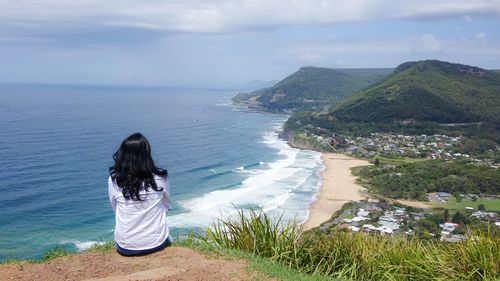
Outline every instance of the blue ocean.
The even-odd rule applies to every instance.
[[[167,217],[174,237],[183,235],[189,231],[199,231],[220,217],[228,217],[239,209],[260,208],[274,216],[283,215],[285,220],[304,221],[308,215],[308,206],[314,199],[320,184],[319,172],[323,169],[319,153],[291,148],[277,135],[288,116],[249,112],[229,105],[232,91],[142,87],[67,86],[16,84],[0,84],[0,260],[8,258],[37,258],[47,251],[58,246],[74,250],[83,250],[99,242],[112,239],[114,218],[107,196],[108,169],[112,162],[112,155],[126,136],[137,131],[143,133],[151,143],[156,164],[168,170],[172,191],[173,209]]]

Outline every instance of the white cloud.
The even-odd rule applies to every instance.
[[[299,55],[299,60],[304,62],[307,63],[315,63],[322,60],[323,58],[322,56],[316,53],[307,52]]]
[[[420,36],[419,45],[415,46],[415,50],[417,51],[428,52],[440,52],[443,48],[443,47],[442,43],[437,40],[432,34],[424,34]]]
[[[463,19],[468,22],[472,22],[473,20],[471,16],[470,15],[467,15],[463,16]]]
[[[462,17],[466,13],[465,20],[472,19],[472,15],[489,13],[500,14],[500,0],[440,0],[403,1],[393,0],[340,0],[334,1],[320,0],[300,1],[278,0],[243,0],[239,1],[225,0],[176,0],[170,1],[144,0],[138,1],[130,0],[0,0],[0,22],[37,22],[38,27],[51,23],[60,22],[71,25],[83,25],[88,24],[97,25],[128,26],[138,28],[184,32],[229,32],[286,25],[327,24],[385,19],[421,19],[451,17]]]
[[[486,39],[486,34],[485,32],[481,32],[477,34],[476,37],[478,39],[481,41],[485,41]]]
[[[304,61],[298,59],[301,54],[316,54],[323,58],[312,65],[326,67],[355,68],[372,67],[394,67],[403,62],[430,59],[436,59],[479,66],[486,68],[499,68],[500,59],[500,48],[493,45],[480,43],[476,40],[444,39],[433,34],[424,34],[414,37],[387,39],[368,39],[351,41],[341,40],[325,42],[307,42],[283,46],[278,53],[284,63],[298,67],[305,65]]]

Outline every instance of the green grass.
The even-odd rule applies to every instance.
[[[34,260],[30,260],[30,262],[39,263],[50,261],[56,258],[72,255],[80,253],[105,253],[115,249],[114,242],[112,241],[103,241],[81,252],[78,252],[66,249],[62,247],[56,247],[50,250],[43,255],[40,259]]]
[[[360,90],[383,78],[390,73],[392,69],[333,69],[313,67],[303,67],[296,72],[290,75],[271,87],[263,89],[247,94],[241,94],[233,99],[237,101],[245,101],[254,96],[258,96],[257,100],[266,110],[277,111],[288,109],[300,110],[319,109],[330,106],[331,104]]]
[[[451,199],[446,202],[442,203],[434,202],[436,203],[429,203],[431,206],[444,208],[446,209],[459,210],[463,211],[466,207],[472,207],[476,209],[477,210],[478,205],[483,204],[488,211],[500,211],[500,199],[490,200],[481,200],[473,201],[469,199],[464,199],[460,202],[456,202],[456,198],[452,197]]]
[[[264,213],[252,211],[248,215],[240,211],[239,216],[232,219],[219,220],[200,237],[190,236],[186,239],[174,242],[175,246],[188,247],[200,252],[220,258],[233,259],[245,259],[249,261],[248,270],[256,276],[266,276],[282,280],[303,280],[307,281],[340,280],[498,280],[500,276],[500,236],[487,232],[474,232],[474,238],[458,243],[447,243],[431,240],[422,240],[414,238],[397,238],[375,235],[356,234],[341,232],[324,233],[316,229],[302,233],[296,224],[282,222],[281,217],[271,218]],[[41,261],[47,261],[58,257],[74,254],[63,249],[55,249],[46,254]],[[86,251],[93,252],[106,252],[113,249],[112,241],[98,245]]]
[[[324,144],[320,142],[315,138],[311,136],[307,136],[305,133],[301,132],[294,132],[292,136],[292,137],[288,140],[292,142],[294,146],[296,146],[307,149],[326,152],[332,152],[334,151],[333,147],[327,144]]]
[[[381,165],[386,165],[388,164],[397,166],[400,165],[413,163],[418,162],[424,161],[427,159],[421,158],[412,158],[400,156],[396,156],[392,157],[391,158],[378,155],[369,159],[369,161],[373,164],[378,157],[379,160]]]
[[[217,247],[199,240],[186,239],[175,242],[174,246],[183,247],[187,247],[209,256],[227,259],[246,259],[249,263],[247,270],[251,273],[263,274],[266,276],[272,278],[277,278],[278,280],[301,281],[341,281],[347,279],[336,278],[319,275],[311,275],[305,274],[285,266],[275,261],[243,251],[224,247]]]
[[[372,122],[389,122],[393,120],[405,120],[409,119],[421,121],[430,121],[440,123],[463,123],[483,121],[497,124],[500,120],[498,113],[500,109],[500,101],[498,101],[497,94],[500,89],[500,74],[468,66],[433,60],[427,60],[410,63],[404,63],[384,79],[345,99],[336,105],[331,114],[341,120]],[[482,75],[471,75],[470,72],[482,72]]]
[[[7,264],[11,264],[32,263],[42,263],[50,261],[56,258],[62,257],[74,254],[77,252],[71,251],[62,247],[56,247],[44,253],[41,258],[37,259],[27,259],[11,258],[0,261],[0,265]]]
[[[327,276],[352,280],[493,280],[500,277],[500,237],[492,236],[488,233],[476,233],[477,238],[458,243],[451,244],[435,241],[422,240],[415,238],[394,238],[375,235],[354,234],[343,232],[323,233],[315,230],[301,234],[298,228],[292,224],[283,224],[279,218],[272,220],[265,214],[255,212],[245,215],[241,212],[239,218],[219,221],[201,238],[207,244],[215,247],[235,249],[279,263],[286,267],[311,276]]]
[[[89,253],[87,252],[96,253],[105,253],[115,249],[114,242],[112,241],[102,241],[102,243],[99,243],[82,252],[78,252],[71,250],[69,250],[63,247],[56,247],[46,252],[38,259],[21,259],[13,258],[0,261],[0,265],[4,264],[21,263],[42,263],[50,261],[57,258],[76,254],[81,253]]]
[[[71,251],[66,249],[62,247],[55,247],[44,254],[39,260],[35,260],[34,262],[41,262],[41,263],[49,261],[54,259],[57,258],[70,255],[74,253],[74,251]]]
[[[110,251],[115,250],[115,245],[113,241],[104,241],[101,243],[99,243],[95,245],[84,251],[84,252],[101,253],[109,252]]]
[[[357,170],[355,175],[362,178],[362,182],[372,193],[376,193],[389,198],[398,199],[415,199],[421,201],[427,201],[427,193],[440,191],[452,193],[462,193],[488,195],[497,194],[500,184],[500,170],[487,166],[470,164],[458,161],[428,160],[398,165],[393,169],[384,169],[382,165],[380,167],[372,166]]]
[[[173,246],[180,247],[186,247],[206,255],[217,258],[230,259],[244,259],[248,261],[247,271],[256,276],[255,280],[259,280],[261,276],[282,280],[297,281],[340,281],[345,280],[326,276],[316,275],[313,276],[301,273],[299,271],[288,268],[279,263],[259,256],[253,255],[243,251],[226,248],[215,247],[197,240],[192,236],[188,236],[188,238],[174,241]],[[45,253],[41,259],[35,260],[25,260],[17,259],[3,260],[0,264],[25,263],[44,263],[52,260],[56,258],[83,253],[107,253],[115,249],[113,241],[108,241],[96,245],[82,252],[78,252],[70,251],[60,247],[57,247]]]

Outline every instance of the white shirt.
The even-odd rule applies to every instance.
[[[163,191],[156,191],[149,187],[147,192],[141,189],[140,194],[143,201],[138,201],[130,199],[125,199],[122,193],[122,189],[115,184],[110,176],[108,180],[108,192],[109,198],[112,208],[115,213],[115,221],[114,238],[116,243],[122,248],[132,250],[142,250],[154,248],[161,245],[165,241],[169,235],[169,229],[166,222],[166,213],[171,209],[170,200],[170,190],[169,183],[167,178],[155,175],[155,181],[159,189],[163,187]]]

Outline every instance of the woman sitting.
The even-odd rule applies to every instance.
[[[108,181],[108,191],[110,203],[115,214],[115,222],[114,239],[118,253],[125,256],[143,255],[159,251],[172,244],[172,239],[169,235],[169,230],[165,216],[170,209],[170,189],[166,170],[156,167],[152,159],[150,145],[146,138],[140,133],[135,133],[125,139],[118,150],[113,156],[114,164],[110,169],[110,175]]]

